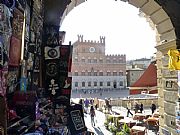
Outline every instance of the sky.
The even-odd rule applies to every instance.
[[[127,60],[131,60],[143,58],[149,58],[154,55],[156,51],[155,47],[156,43],[155,38],[155,33],[149,25],[145,18],[139,16],[139,9],[131,5],[126,2],[111,0],[89,0],[72,9],[65,18],[60,28],[61,31],[66,31],[65,40],[64,44],[68,44],[70,40],[73,43],[78,39],[77,36],[79,34],[83,35],[83,40],[94,40],[99,41],[101,36],[106,36],[106,54],[125,54]]]

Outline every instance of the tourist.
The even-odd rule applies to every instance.
[[[94,121],[95,114],[95,110],[93,106],[93,104],[90,109],[91,122],[92,126],[95,126],[95,119]]]
[[[85,112],[87,115],[88,111],[89,103],[89,100],[86,98],[84,102],[85,108]]]
[[[156,106],[153,102],[151,106],[151,108],[150,106],[152,113],[153,114],[156,109]]]
[[[141,114],[142,113],[144,109],[143,106],[143,104],[141,102],[140,109]]]
[[[137,101],[135,101],[134,110],[136,114],[140,108],[139,109],[139,105]]]
[[[128,118],[130,113],[133,117],[133,115],[131,111],[130,112],[131,108],[131,102],[130,99],[127,103],[127,116]]]

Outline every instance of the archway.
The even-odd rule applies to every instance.
[[[175,48],[179,48],[180,44],[180,19],[179,12],[180,4],[178,0],[169,1],[161,0],[123,0],[121,1],[127,2],[132,5],[138,8],[143,12],[150,18],[156,27],[158,34],[159,42],[158,42],[156,47],[158,51],[157,52],[158,81],[159,97],[160,115],[161,113],[160,122],[160,126],[161,126],[160,130],[161,134],[164,127],[170,132],[173,134],[177,134],[175,130],[176,126],[175,115],[175,104],[176,104],[174,99],[177,99],[177,87],[172,87],[174,88],[169,89],[165,87],[165,82],[169,80],[173,80],[173,81],[177,82],[177,72],[175,71],[169,72],[171,71],[167,68],[168,62],[167,51],[170,49]],[[76,6],[77,6],[83,2],[87,1],[85,0],[75,0],[63,2],[63,1],[59,2],[56,0],[53,1],[53,5],[49,4],[52,2],[50,0],[46,0],[45,5],[45,9],[47,9],[45,15],[45,21],[44,19],[45,24],[50,24],[59,25],[59,22],[62,22],[63,18]],[[53,12],[54,14],[55,12],[55,17],[51,16]],[[59,5],[62,5],[60,9]],[[169,97],[174,97],[170,99]]]
[[[160,121],[160,127],[161,125],[160,132],[162,133],[165,127],[169,131],[175,134],[175,115],[173,112],[174,111],[176,102],[172,99],[168,99],[168,97],[172,96],[177,99],[177,88],[173,87],[171,90],[173,90],[173,95],[172,92],[171,94],[169,89],[165,88],[164,85],[166,81],[171,80],[174,76],[175,78],[176,79],[172,81],[177,81],[177,73],[175,72],[171,72],[167,69],[168,59],[167,55],[166,55],[168,50],[173,48],[177,48],[179,43],[178,36],[179,35],[178,28],[176,31],[176,20],[174,23],[174,18],[172,18],[171,10],[166,6],[165,3],[159,1],[141,0],[131,0],[127,1],[125,0],[125,1],[139,9],[149,21],[149,23],[152,23],[155,27],[157,31],[157,45],[156,47],[158,51],[157,52],[157,57],[158,77],[158,81],[159,99]],[[61,18],[60,26],[65,17],[73,8],[77,6],[83,2],[86,2],[83,0],[74,0],[67,6]],[[166,4],[172,4],[171,6],[175,4],[177,2],[167,2]],[[165,107],[169,105],[168,109]],[[171,76],[174,75],[173,77]]]

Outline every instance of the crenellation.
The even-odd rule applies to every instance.
[[[83,42],[83,35],[78,34],[77,37],[78,35],[78,42]]]
[[[105,43],[105,36],[100,36],[100,43],[106,44]]]

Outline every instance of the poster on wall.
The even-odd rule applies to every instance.
[[[180,97],[180,71],[178,71],[178,99],[176,107],[176,129],[179,134],[180,132],[180,99],[179,101]]]

